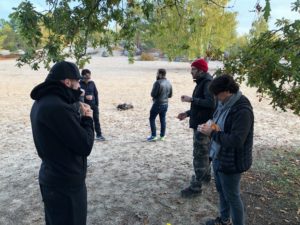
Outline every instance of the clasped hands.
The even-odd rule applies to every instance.
[[[85,103],[80,102],[80,113],[84,116],[93,118],[93,111],[90,106],[91,105],[89,105]]]

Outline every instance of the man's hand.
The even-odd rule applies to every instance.
[[[198,125],[197,130],[198,131],[208,136],[210,136],[213,130],[210,124],[206,123],[204,124]]]
[[[80,113],[84,116],[90,117],[93,118],[93,111],[89,105],[85,103],[80,102]]]
[[[182,95],[181,97],[181,101],[184,102],[192,102],[192,97],[190,97],[186,95]]]
[[[93,110],[92,109],[89,109],[85,112],[84,116],[88,117],[93,118]]]
[[[187,119],[187,114],[188,113],[184,112],[179,114],[178,115],[177,117],[180,121],[185,119],[186,117]]]
[[[91,95],[87,95],[84,97],[88,100],[92,100],[93,98],[93,96]]]

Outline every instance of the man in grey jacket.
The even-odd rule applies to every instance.
[[[166,70],[164,69],[158,69],[157,75],[157,79],[153,86],[151,93],[151,97],[153,98],[153,103],[152,107],[150,111],[150,118],[149,118],[151,130],[151,136],[147,137],[147,141],[155,141],[158,139],[156,135],[156,129],[155,120],[157,116],[158,115],[159,115],[161,127],[160,134],[160,140],[165,140],[166,122],[166,113],[168,109],[168,98],[172,98],[172,86],[170,82],[166,79]]]

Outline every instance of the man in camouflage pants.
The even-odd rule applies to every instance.
[[[188,117],[191,117],[189,122],[190,126],[193,130],[193,164],[195,173],[192,177],[190,184],[190,186],[182,190],[181,193],[182,197],[193,197],[201,194],[202,190],[202,182],[209,182],[211,178],[210,170],[209,155],[209,144],[210,142],[209,137],[197,131],[198,125],[206,122],[212,118],[213,113],[215,105],[214,97],[208,90],[209,85],[212,80],[212,76],[208,72],[208,67],[207,62],[203,59],[198,59],[191,64],[191,72],[193,79],[196,83],[196,86],[191,97],[185,95],[181,96],[181,101],[191,103],[190,110],[179,114],[178,117],[179,120],[183,120]]]

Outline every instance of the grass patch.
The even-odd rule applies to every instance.
[[[248,224],[300,224],[300,149],[294,150],[270,149],[272,150],[265,150],[264,154],[254,160],[252,169],[245,174],[245,178],[242,184],[247,210]]]
[[[274,192],[279,199],[281,200],[279,204],[280,205],[284,203],[290,207],[296,209],[300,208],[300,149],[292,151],[287,151],[279,149],[274,149],[268,157],[265,158],[264,163],[258,161],[258,163],[253,167],[264,173],[266,178],[264,184],[269,190]]]

